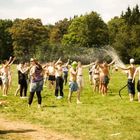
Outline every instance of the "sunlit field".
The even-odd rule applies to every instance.
[[[120,89],[126,84],[127,80],[126,74],[121,71],[122,70],[116,71],[112,71],[109,86],[108,92],[108,96],[102,96],[98,93],[93,93],[92,87],[89,83],[88,76],[88,69],[84,69],[84,88],[81,97],[82,104],[76,104],[76,93],[73,94],[72,101],[70,105],[67,103],[68,89],[68,85],[64,86],[64,93],[65,97],[60,100],[56,99],[54,95],[54,90],[49,89],[46,84],[42,93],[42,108],[40,109],[37,108],[37,102],[36,95],[33,101],[31,108],[28,108],[27,99],[22,99],[18,96],[14,96],[14,94],[18,85],[17,82],[17,76],[16,65],[13,65],[12,68],[13,79],[12,83],[12,87],[10,88],[8,97],[3,97],[1,91],[0,95],[0,99],[8,101],[7,105],[0,106],[0,112],[1,116],[7,118],[11,120],[22,120],[26,122],[41,125],[46,129],[50,129],[50,130],[58,132],[61,134],[67,134],[73,136],[75,139],[78,138],[82,140],[139,140],[140,138],[140,104],[137,100],[137,93],[134,102],[130,102],[128,97],[127,88],[121,91],[122,100],[118,94]]]

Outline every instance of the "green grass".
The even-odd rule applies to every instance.
[[[138,103],[137,99],[133,102],[129,102],[129,98],[127,92],[127,87],[122,91],[122,95],[123,99],[120,99],[118,93],[119,89],[125,85],[127,78],[125,74],[121,71],[115,72],[111,74],[111,78],[109,86],[109,92],[112,91],[108,96],[104,97],[97,93],[93,93],[91,85],[89,85],[88,76],[88,71],[86,68],[84,71],[84,79],[85,87],[83,91],[81,96],[81,100],[84,104],[76,105],[76,93],[73,94],[72,100],[72,104],[68,106],[67,100],[68,90],[68,86],[64,87],[65,98],[61,100],[56,100],[54,96],[54,92],[46,87],[45,86],[42,95],[43,99],[42,100],[42,104],[43,106],[41,110],[37,109],[37,101],[35,96],[31,109],[27,107],[27,99],[20,99],[18,95],[17,97],[13,96],[17,87],[17,74],[14,66],[12,67],[13,79],[12,87],[9,91],[9,97],[3,97],[0,94],[0,99],[9,101],[8,105],[0,107],[0,114],[12,120],[21,120],[35,124],[42,125],[46,128],[56,131],[63,134],[69,134],[75,137],[75,138],[79,138],[83,140],[116,140],[140,140],[139,130],[140,132],[140,118],[139,120],[140,113],[139,109],[140,107],[140,103]]]

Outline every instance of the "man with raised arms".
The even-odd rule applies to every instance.
[[[108,65],[106,61],[103,62],[103,64],[99,64],[100,70],[100,91],[104,97],[105,94],[106,95],[107,95],[107,91],[108,87],[107,87],[109,83],[109,68],[115,61],[114,60],[109,64]]]
[[[70,69],[70,78],[69,89],[68,102],[71,103],[71,99],[72,95],[73,92],[77,91],[77,104],[81,103],[80,100],[80,94],[77,82],[77,63],[75,60],[72,64],[72,65]]]

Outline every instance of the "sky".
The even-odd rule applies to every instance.
[[[115,16],[120,16],[122,12],[122,11],[126,11],[127,7],[129,6],[132,8],[136,6],[136,4],[138,4],[140,9],[140,0],[0,0],[0,19],[9,19],[13,20],[17,18],[23,19],[30,18],[40,18],[44,25],[47,24],[53,24],[56,22],[65,18],[69,18],[74,16],[75,15],[84,15],[85,13],[89,13],[93,11],[97,12],[104,21],[107,22],[112,18]]]

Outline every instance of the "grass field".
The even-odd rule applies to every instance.
[[[97,93],[92,93],[92,88],[88,80],[88,69],[84,69],[84,80],[85,86],[81,96],[81,100],[84,104],[76,105],[76,93],[73,94],[72,103],[71,105],[68,105],[67,100],[68,90],[68,86],[64,86],[64,91],[65,97],[61,100],[57,100],[54,96],[54,91],[49,89],[45,86],[42,95],[42,108],[40,109],[37,108],[37,101],[35,96],[31,109],[27,107],[27,99],[20,99],[19,96],[15,97],[14,94],[17,87],[17,75],[16,68],[15,64],[12,68],[13,78],[12,86],[9,92],[8,97],[2,97],[2,92],[0,95],[0,100],[7,100],[9,103],[5,106],[0,106],[0,114],[12,120],[21,120],[35,124],[42,125],[46,128],[52,130],[56,131],[63,134],[69,134],[76,138],[80,138],[82,140],[140,140],[140,134],[139,136],[140,128],[140,104],[137,100],[137,93],[136,96],[136,100],[133,102],[129,102],[129,98],[127,92],[127,87],[122,92],[122,100],[118,94],[119,89],[125,85],[127,79],[126,74],[121,71],[116,72],[112,72],[109,87],[109,92],[108,96],[104,97]]]

